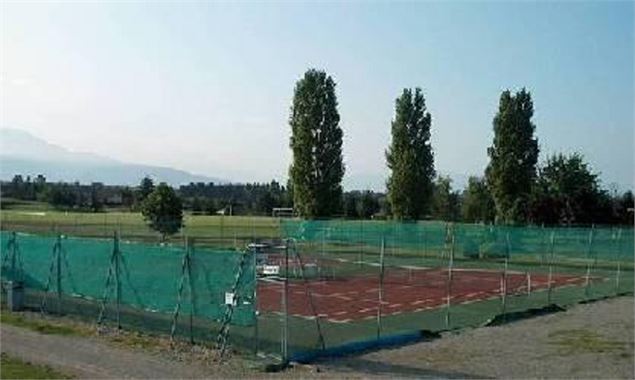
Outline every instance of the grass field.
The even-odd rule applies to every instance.
[[[47,366],[35,365],[9,356],[4,353],[2,353],[0,357],[0,379],[68,379],[73,377],[58,372]]]
[[[37,233],[53,233],[57,232],[70,235],[89,237],[111,237],[114,231],[119,231],[123,239],[149,241],[160,241],[160,235],[147,226],[141,214],[136,212],[123,212],[119,211],[98,213],[89,213],[35,210],[25,209],[2,210],[0,221],[3,230]],[[271,217],[245,216],[218,216],[186,214],[184,220],[185,227],[177,235],[171,236],[169,240],[175,242],[181,241],[184,236],[195,239],[202,245],[227,246],[241,245],[256,238],[275,238],[280,237],[279,220]]]

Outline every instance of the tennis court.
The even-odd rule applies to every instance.
[[[333,323],[345,323],[365,319],[376,319],[381,307],[381,316],[389,316],[435,309],[447,306],[448,300],[448,281],[449,271],[438,268],[412,268],[389,269],[384,275],[381,298],[378,276],[369,275],[345,278],[327,278],[318,280],[296,281],[289,283],[287,303],[289,315],[311,319],[317,316]],[[469,269],[453,269],[450,301],[452,305],[465,304],[489,299],[541,291],[567,286],[578,286],[585,283],[585,277],[564,274],[552,275],[551,280],[547,274],[516,273]],[[279,310],[284,290],[283,282],[275,281],[260,281],[258,288],[258,311],[270,312]]]

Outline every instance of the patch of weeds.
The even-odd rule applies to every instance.
[[[561,330],[549,334],[548,337],[550,339],[549,344],[557,346],[558,350],[561,355],[567,355],[589,353],[613,353],[626,351],[634,343],[622,341],[610,340],[595,332],[583,329],[573,329],[569,330]]]
[[[86,335],[86,332],[80,329],[69,326],[51,323],[44,320],[39,320],[28,318],[16,313],[12,313],[4,310],[0,315],[0,323],[28,329],[34,331],[44,334],[64,335],[67,336],[72,335],[81,336]]]
[[[117,331],[119,332],[110,332],[106,334],[108,340],[117,344],[132,348],[139,348],[147,350],[151,349],[156,348],[157,344],[157,339],[147,336],[143,335],[139,333],[131,332]]]
[[[61,373],[47,366],[36,365],[11,357],[4,353],[0,354],[0,378],[5,379],[69,379],[73,377]]]

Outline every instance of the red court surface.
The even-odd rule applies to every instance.
[[[300,280],[290,281],[289,286],[288,305],[289,315],[310,318],[314,316],[307,294],[307,286],[310,291],[316,315],[335,323],[344,323],[362,319],[376,318],[379,301],[378,275],[352,277],[343,279],[309,280],[305,283]],[[447,304],[448,270],[438,269],[412,269],[387,270],[384,278],[382,314],[386,316],[423,311],[429,309],[438,308]],[[501,296],[502,283],[506,283],[505,294],[511,295],[531,291],[548,289],[549,280],[547,275],[535,274],[508,273],[504,282],[501,273],[496,271],[454,269],[452,273],[451,304],[460,304],[484,300]],[[260,280],[258,287],[258,307],[261,312],[280,312],[283,288],[281,282]],[[585,280],[582,276],[554,275],[551,280],[552,288],[570,285],[583,285]]]

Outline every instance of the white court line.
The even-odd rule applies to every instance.
[[[347,323],[351,322],[351,319],[345,319],[341,320],[335,319],[328,319],[329,322],[336,323],[340,324]]]

